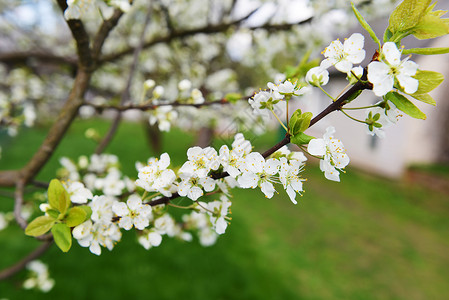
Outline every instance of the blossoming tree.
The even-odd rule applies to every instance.
[[[284,75],[267,84],[264,90],[253,89],[248,97],[242,92],[220,90],[205,79],[206,75],[215,74],[213,59],[218,59],[224,53],[201,53],[203,61],[210,63],[210,71],[199,65],[186,70],[185,62],[192,58],[179,53],[169,69],[163,62],[164,49],[144,54],[142,49],[177,38],[205,34],[225,31],[250,19],[257,9],[243,16],[238,15],[238,0],[219,5],[218,15],[205,28],[180,30],[183,20],[175,21],[172,15],[176,13],[163,0],[158,3],[139,1],[132,4],[126,0],[98,1],[57,0],[76,44],[77,58],[73,59],[55,54],[46,54],[53,60],[72,67],[75,75],[68,98],[44,142],[28,163],[20,170],[0,171],[0,187],[14,187],[14,218],[26,235],[42,241],[42,245],[18,264],[1,272],[0,278],[11,276],[45,251],[53,242],[64,252],[68,252],[75,242],[98,256],[106,248],[111,251],[120,240],[124,231],[136,230],[138,242],[146,249],[159,246],[165,237],[177,237],[190,242],[195,234],[203,246],[212,245],[220,235],[225,233],[230,220],[231,193],[233,188],[260,189],[265,198],[272,198],[277,191],[284,190],[294,205],[304,189],[303,169],[307,159],[304,153],[320,159],[320,168],[327,180],[340,181],[340,174],[350,162],[342,141],[333,136],[338,134],[331,125],[321,137],[310,136],[304,132],[331,113],[336,112],[366,126],[368,133],[382,136],[386,128],[396,122],[399,113],[422,119],[427,118],[412,102],[419,101],[435,105],[429,93],[443,81],[442,74],[429,70],[422,70],[411,59],[411,54],[430,55],[449,53],[449,48],[404,48],[401,43],[402,38],[412,35],[419,39],[435,38],[449,33],[449,21],[440,17],[446,12],[437,10],[429,1],[404,0],[393,10],[383,37],[378,38],[354,3],[351,8],[357,20],[377,45],[375,53],[365,53],[363,34],[354,33],[343,42],[336,40],[323,50],[323,61],[309,61],[306,54],[297,67],[291,67]],[[133,109],[146,112],[150,124],[157,125],[159,130],[169,130],[172,125],[196,127],[209,126],[214,118],[235,117],[244,106],[250,106],[255,117],[246,121],[267,124],[272,116],[285,131],[285,137],[275,145],[259,153],[243,133],[236,133],[231,144],[216,148],[195,146],[187,149],[186,160],[181,166],[172,165],[169,152],[150,158],[145,163],[137,162],[135,179],[124,176],[118,168],[119,157],[102,152],[115,133],[122,112]],[[33,179],[46,163],[77,114],[91,115],[108,109],[116,112],[113,124],[94,154],[73,160],[66,157],[59,158],[62,168],[58,177],[47,183],[37,182]],[[9,101],[6,96],[0,99],[0,121],[13,135],[21,122],[32,123],[36,115],[30,103]],[[143,28],[131,47],[108,40],[115,35],[111,30],[127,15],[144,17]],[[28,222],[21,211],[25,201],[24,187],[33,184],[48,188],[45,202],[41,204],[39,216]],[[298,109],[292,112],[292,103],[300,97],[307,98],[308,92],[316,87],[329,97],[329,105],[317,115]],[[37,261],[27,265],[37,275],[24,282],[24,287],[50,290],[53,284],[46,267]],[[324,88],[330,81],[329,69],[345,73],[349,84],[338,96],[332,96]],[[130,68],[130,75],[121,87],[104,84],[122,73],[111,63],[133,53],[133,60],[123,63]],[[166,21],[166,32],[148,42],[146,32],[151,26],[151,18]],[[153,55],[161,59],[159,66],[147,66],[141,74],[135,75],[141,55]],[[247,26],[245,30],[289,30],[293,24],[265,23]],[[380,101],[372,106],[357,107],[357,99],[363,91],[374,93]],[[176,78],[164,86],[155,84],[158,79],[163,81],[173,72],[170,68],[177,64],[183,76],[191,76],[191,80]],[[360,121],[349,114],[355,109],[366,111],[366,118]],[[182,218],[175,218],[166,209],[167,205],[183,211]],[[181,207],[171,201],[181,197],[189,199],[189,204]],[[5,68],[3,72],[13,77],[21,78],[21,72]],[[17,87],[10,99],[26,97]],[[288,144],[296,144],[303,151],[290,151]],[[367,65],[361,65],[367,54],[372,58]],[[10,220],[0,214],[0,226]],[[157,73],[159,78],[152,78],[153,70],[166,68]],[[31,89],[27,93],[38,93],[38,98],[46,93]],[[123,20],[129,26],[133,25],[134,17]],[[169,86],[177,92],[170,101]],[[20,107],[20,114],[15,115],[14,105]],[[219,39],[208,47],[223,44]],[[195,53],[194,42],[187,41]],[[110,53],[103,49],[122,49]],[[38,58],[44,54],[28,52]],[[256,58],[252,62],[257,65],[263,63]],[[125,26],[124,35],[128,34],[129,27]],[[98,28],[93,36],[90,28]],[[267,74],[273,74],[273,69],[267,69]]]

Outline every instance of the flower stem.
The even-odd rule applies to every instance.
[[[359,120],[353,117],[348,114],[342,109],[340,111],[349,118],[355,121],[360,123],[367,124],[367,122],[365,121]]]
[[[283,123],[272,109],[270,109],[270,110],[275,117],[279,122],[281,125],[286,131],[287,133],[288,131],[288,129]]]
[[[336,98],[334,98],[328,93],[319,85],[320,86],[318,86],[320,90],[324,93],[331,99],[332,99],[333,102],[337,101],[334,99]]]
[[[358,110],[372,108],[378,107],[378,105],[370,105],[372,106],[356,107],[347,107],[343,110]]]

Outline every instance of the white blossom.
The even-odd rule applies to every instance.
[[[76,181],[74,182],[70,181],[65,183],[65,186],[67,191],[70,196],[70,199],[72,203],[80,204],[84,204],[88,202],[89,199],[92,199],[93,195],[91,191],[85,187],[83,183]]]
[[[252,152],[246,156],[244,165],[241,169],[243,174],[238,178],[238,182],[241,188],[253,188],[259,186],[267,198],[272,198],[274,194],[275,190],[272,182],[274,182],[274,176],[278,171],[280,162],[276,159],[271,159],[265,160],[261,154],[257,152]]]
[[[296,193],[299,193],[303,191],[302,184],[303,179],[301,178],[299,174],[303,169],[303,163],[298,160],[293,160],[289,161],[284,157],[280,157],[280,165],[279,178],[292,202],[297,205],[296,197]]]
[[[329,180],[340,181],[338,169],[341,170],[349,164],[349,158],[341,141],[332,137],[335,132],[335,128],[331,126],[326,129],[326,133],[324,134],[322,139],[313,139],[309,142],[308,147],[308,152],[313,155],[321,156],[323,157],[320,161],[320,169],[325,173],[325,177]]]
[[[44,292],[49,292],[53,288],[54,284],[54,279],[50,278],[49,275],[48,268],[45,264],[38,260],[33,260],[27,264],[26,268],[30,271],[30,276],[23,283],[23,288],[28,289],[36,288]]]
[[[214,230],[219,234],[224,234],[227,227],[228,223],[225,218],[226,218],[229,212],[229,208],[232,204],[226,196],[222,195],[220,198],[221,201],[212,201],[207,204],[208,212],[210,216],[210,220],[213,225]]]
[[[170,158],[167,153],[163,153],[160,157],[160,159],[154,158],[150,158],[148,162],[147,166],[143,167],[139,169],[138,178],[135,183],[146,190],[151,192],[156,191],[161,192],[165,196],[171,196],[170,190],[165,189],[172,184],[176,178],[175,172],[167,167],[170,165]]]
[[[138,241],[146,250],[148,250],[153,247],[157,247],[161,244],[162,240],[162,237],[160,233],[154,230],[151,230],[146,233],[142,234],[144,235],[139,236]]]
[[[73,237],[75,238],[82,247],[89,247],[90,252],[97,255],[101,255],[101,246],[106,247],[110,250],[112,250],[114,246],[121,238],[121,233],[117,225],[113,223],[106,225],[102,223],[93,223],[89,220],[75,227],[72,232]]]
[[[400,86],[406,93],[411,94],[417,91],[419,83],[419,81],[411,76],[415,75],[418,69],[418,65],[414,62],[410,61],[406,58],[400,61],[401,53],[397,48],[395,43],[391,42],[388,42],[383,45],[381,54],[382,60],[371,62],[368,66],[368,79],[373,85],[373,91],[376,96],[383,96],[393,89],[394,85],[396,79]]]
[[[365,50],[363,50],[364,44],[364,37],[359,33],[353,33],[349,38],[345,40],[343,44],[338,40],[334,41],[324,50],[323,54],[326,58],[323,62],[322,66],[326,68],[332,65],[334,65],[336,69],[344,73],[348,73],[352,68],[354,64],[358,64],[362,62],[365,57]]]
[[[192,174],[182,173],[180,176],[182,180],[178,185],[178,194],[184,197],[186,196],[192,200],[195,201],[204,194],[203,189],[207,192],[213,191],[215,187],[215,182],[212,178],[208,177],[204,177],[200,178],[197,174]]]
[[[188,161],[183,164],[179,171],[181,173],[194,174],[201,178],[206,177],[210,170],[217,170],[220,164],[216,150],[211,147],[202,148],[195,146],[187,150]]]
[[[329,80],[329,72],[324,68],[320,66],[312,68],[306,73],[306,75],[305,80],[310,84],[314,86],[323,86],[327,84]]]
[[[117,202],[113,204],[112,209],[115,214],[121,217],[118,224],[122,228],[126,230],[130,230],[133,226],[140,230],[142,230],[149,226],[149,222],[152,217],[152,209],[150,205],[142,204],[142,201],[138,195],[134,194],[128,198],[126,204],[122,202]]]

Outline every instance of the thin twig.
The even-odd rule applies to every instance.
[[[138,64],[140,54],[143,48],[143,41],[151,18],[152,10],[152,2],[150,1],[142,30],[139,41],[139,43],[135,49],[132,63],[130,69],[128,78],[126,86],[121,96],[120,105],[121,106],[128,102],[130,97],[130,90],[131,86]],[[105,136],[96,148],[95,153],[97,154],[101,154],[114,137],[120,123],[122,116],[121,110],[118,110],[115,116],[110,128]]]
[[[50,241],[46,241],[41,245],[21,260],[12,266],[1,271],[0,272],[0,281],[8,278],[15,274],[21,270],[26,267],[27,264],[31,261],[36,259],[46,252],[50,247],[52,243],[51,239]]]

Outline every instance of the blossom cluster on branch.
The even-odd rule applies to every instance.
[[[30,261],[46,250],[52,239],[64,253],[71,249],[73,239],[94,254],[101,255],[102,248],[113,249],[126,231],[135,230],[138,242],[146,249],[159,246],[166,236],[192,242],[195,234],[203,246],[213,245],[219,236],[225,233],[231,220],[232,188],[259,189],[266,198],[271,198],[283,188],[293,204],[297,204],[297,194],[303,195],[303,173],[307,155],[320,159],[320,168],[326,179],[338,182],[350,160],[342,141],[335,137],[336,129],[330,125],[321,138],[310,136],[308,129],[331,113],[338,111],[341,115],[366,126],[368,134],[384,137],[386,129],[396,123],[403,114],[420,119],[427,118],[410,99],[436,105],[429,93],[443,81],[443,75],[422,69],[408,57],[401,59],[403,55],[449,53],[449,48],[428,48],[406,49],[400,44],[403,38],[411,34],[420,39],[437,37],[449,33],[449,21],[427,1],[404,0],[392,13],[382,43],[353,3],[351,8],[357,19],[378,47],[367,66],[360,65],[366,56],[363,34],[355,33],[343,41],[336,40],[323,50],[323,60],[310,60],[307,54],[296,67],[291,67],[279,77],[273,69],[267,70],[274,82],[268,82],[265,90],[248,89],[252,97],[243,97],[235,83],[234,72],[229,69],[214,70],[214,60],[223,56],[220,38],[197,53],[205,64],[195,62],[196,57],[183,54],[184,45],[173,42],[173,51],[179,60],[172,65],[165,49],[155,47],[153,63],[166,71],[159,74],[163,81],[168,79],[167,85],[156,85],[157,78],[152,78],[153,65],[144,66],[138,76],[134,77],[142,49],[179,38],[189,45],[204,44],[204,34],[223,32],[236,25],[252,29],[251,18],[256,11],[250,12],[242,18],[221,15],[218,25],[207,23],[205,28],[184,30],[182,21],[176,22],[172,15],[183,15],[183,10],[169,9],[164,1],[147,7],[146,22],[136,47],[100,56],[102,46],[111,30],[125,12],[125,23],[129,22],[134,8],[144,4],[141,0],[132,5],[126,0],[101,1],[77,0],[57,0],[76,42],[78,57],[78,64],[72,91],[48,137],[33,158],[21,171],[0,173],[0,180],[16,186],[14,217],[25,233],[47,243],[26,259]],[[255,151],[251,143],[242,132],[237,132],[232,142],[219,148],[193,146],[186,150],[187,159],[182,165],[172,166],[169,152],[151,158],[145,163],[136,162],[136,178],[131,178],[121,173],[119,157],[103,152],[104,147],[97,148],[96,154],[80,157],[75,161],[65,157],[59,158],[62,167],[48,185],[47,195],[39,207],[41,214],[30,222],[23,215],[25,188],[45,164],[77,114],[89,116],[109,107],[117,112],[111,129],[100,144],[107,144],[120,122],[122,110],[136,108],[144,110],[149,124],[158,126],[159,131],[169,131],[174,124],[185,129],[197,128],[212,124],[227,117],[247,124],[246,128],[262,131],[256,124],[268,125],[268,119],[275,120],[285,131],[285,138],[264,152]],[[26,98],[42,98],[40,80],[33,77],[26,84],[15,82],[27,77],[19,69],[6,74],[14,88],[11,102],[0,92],[0,122],[7,124],[10,135],[22,122],[31,126],[37,116]],[[299,109],[291,111],[292,103],[300,97],[306,98],[314,87],[329,98],[329,105],[317,115]],[[48,291],[54,284],[45,265],[35,262],[28,265],[32,276],[24,282],[24,287]],[[110,86],[116,75],[122,75],[122,68],[106,64],[134,52],[127,84]],[[324,88],[330,82],[330,67],[345,74],[349,85],[335,97]],[[167,26],[165,33],[145,43],[146,29],[163,19]],[[375,104],[361,107],[351,106],[365,89],[381,99]],[[96,23],[93,13],[101,15],[103,19],[91,47],[89,43],[89,31]],[[11,222],[11,214],[0,214],[0,231]],[[350,113],[354,110],[366,111],[366,119],[357,119]],[[122,92],[119,105],[111,105],[113,95]],[[277,24],[267,22],[259,28],[278,29]],[[14,267],[0,276],[8,276],[20,267]],[[179,66],[179,76],[173,75],[172,66]],[[229,5],[229,13],[235,9],[236,0]],[[149,21],[154,9],[157,21]],[[288,144],[295,144],[296,150],[289,149]],[[172,214],[174,208],[184,213]],[[91,81],[93,96],[88,93]],[[195,36],[191,41],[185,38],[191,35]],[[193,63],[186,68],[185,61]],[[48,184],[35,182],[43,187]],[[224,99],[215,103],[212,99]]]

